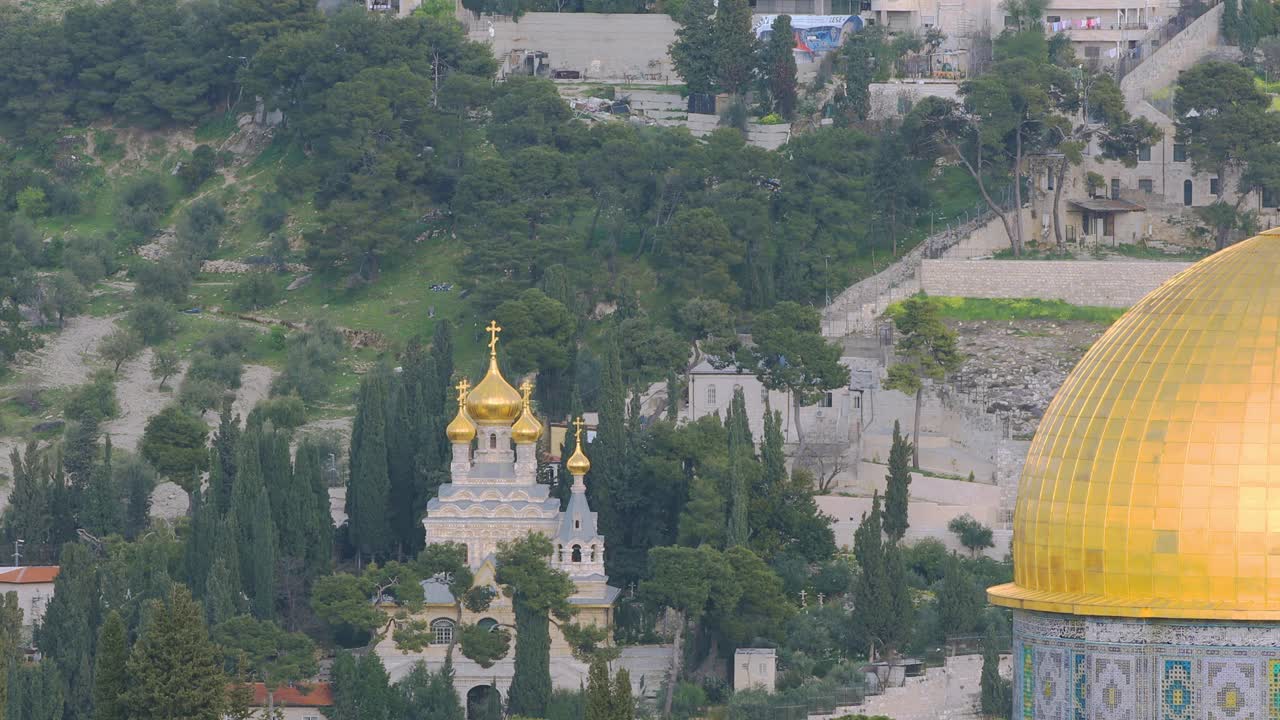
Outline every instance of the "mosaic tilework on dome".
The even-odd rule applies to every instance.
[[[992,602],[1022,609],[1107,616],[1280,620],[1280,555],[1271,554],[1268,539],[1280,533],[1280,230],[1235,245],[1189,268],[1143,299],[1100,338],[1067,379],[1043,417],[1024,468],[1015,509],[1013,552],[1016,582],[991,589]]]

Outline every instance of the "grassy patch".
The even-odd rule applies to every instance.
[[[230,112],[207,117],[194,131],[194,138],[197,142],[204,143],[225,139],[234,133],[238,127],[236,116]]]
[[[1074,305],[1056,300],[1028,299],[995,299],[934,296],[927,299],[938,307],[939,316],[945,319],[964,321],[998,321],[1031,320],[1078,321],[1110,325],[1126,311],[1122,308]],[[895,303],[889,307],[886,314],[892,316],[901,311],[901,303]]]
[[[1208,249],[1196,248],[1187,248],[1179,252],[1168,252],[1151,246],[1132,244],[1120,244],[1107,249],[1117,254],[1128,257],[1155,260],[1172,260],[1195,261],[1208,256],[1212,251]]]

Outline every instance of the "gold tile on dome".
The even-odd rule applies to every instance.
[[[1229,248],[1181,272],[1130,310],[1102,336],[1064,383],[1046,412],[1027,459],[1015,511],[1015,584],[992,589],[992,601],[1017,607],[1072,608],[1086,614],[1218,618],[1276,617],[1280,610],[1280,351],[1280,228]]]

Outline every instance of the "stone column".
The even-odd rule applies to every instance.
[[[516,445],[515,476],[517,484],[531,485],[536,483],[537,462],[535,449],[537,445],[520,443]]]
[[[450,467],[451,475],[451,481],[455,483],[466,480],[471,468],[471,445],[469,441],[466,443],[452,443],[452,459]]]

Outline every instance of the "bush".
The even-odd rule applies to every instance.
[[[226,214],[221,204],[212,198],[206,197],[195,201],[188,206],[179,219],[176,230],[176,235],[181,251],[189,257],[202,261],[212,256],[217,250],[220,240],[220,233],[226,222]]]
[[[119,407],[116,398],[114,376],[110,370],[100,369],[93,373],[89,382],[71,389],[68,394],[64,408],[64,415],[67,419],[82,422],[89,419],[104,420],[118,415]]]
[[[189,375],[184,377],[178,393],[178,403],[188,410],[200,415],[209,410],[221,407],[223,402],[230,394],[226,387],[220,383],[206,378],[194,378]]]
[[[281,429],[295,429],[305,424],[306,420],[305,406],[301,398],[295,395],[290,395],[266,399],[261,401],[253,408],[246,422],[247,425],[262,424],[269,421],[275,427]]]
[[[247,350],[254,337],[254,332],[237,324],[225,324],[210,332],[196,346],[216,357],[220,357],[228,355],[243,355]]]
[[[585,693],[581,690],[570,690],[558,689],[553,692],[545,710],[546,720],[583,720],[585,713]]]
[[[215,356],[204,352],[199,352],[191,356],[186,378],[193,380],[207,380],[229,389],[237,389],[241,386],[242,362],[238,355]]]
[[[194,149],[192,158],[181,165],[177,174],[183,185],[185,192],[189,194],[193,192],[207,180],[213,176],[216,170],[217,158],[215,151],[209,145],[199,145]]]
[[[269,233],[274,232],[283,226],[288,216],[288,200],[283,194],[275,192],[262,195],[253,215],[253,220],[263,232]]]
[[[699,712],[707,703],[707,697],[705,691],[698,685],[687,682],[681,682],[676,687],[673,698],[672,711],[672,717],[678,720],[688,720],[697,716]]]
[[[31,219],[42,217],[49,212],[49,204],[44,190],[38,187],[29,186],[18,192],[16,200],[19,213]]]
[[[765,115],[759,119],[758,123],[762,125],[777,125],[785,123],[785,121],[777,112],[771,113]]]
[[[134,179],[126,184],[120,196],[116,214],[119,227],[134,235],[135,240],[144,239],[153,233],[173,203],[172,193],[163,179],[155,176],[148,176]]]
[[[156,262],[140,262],[134,267],[133,277],[135,284],[135,294],[145,298],[161,298],[175,304],[184,304],[193,278],[186,265],[178,258],[171,255]]]
[[[74,235],[67,240],[64,256],[64,264],[84,285],[90,285],[100,279],[113,274],[121,268],[116,248],[109,238],[99,235],[90,236]]]
[[[148,299],[136,303],[126,316],[126,323],[138,333],[147,345],[155,345],[172,337],[178,331],[178,321],[177,314],[172,305],[159,299]]]
[[[229,298],[234,304],[243,309],[255,310],[272,305],[279,301],[283,292],[278,280],[265,273],[250,273],[238,282],[230,291]]]
[[[319,399],[328,391],[328,381],[345,346],[345,342],[340,332],[326,321],[315,321],[308,330],[291,336],[287,342],[287,355],[285,369],[273,382],[271,392],[274,396],[296,394],[309,403]]]

